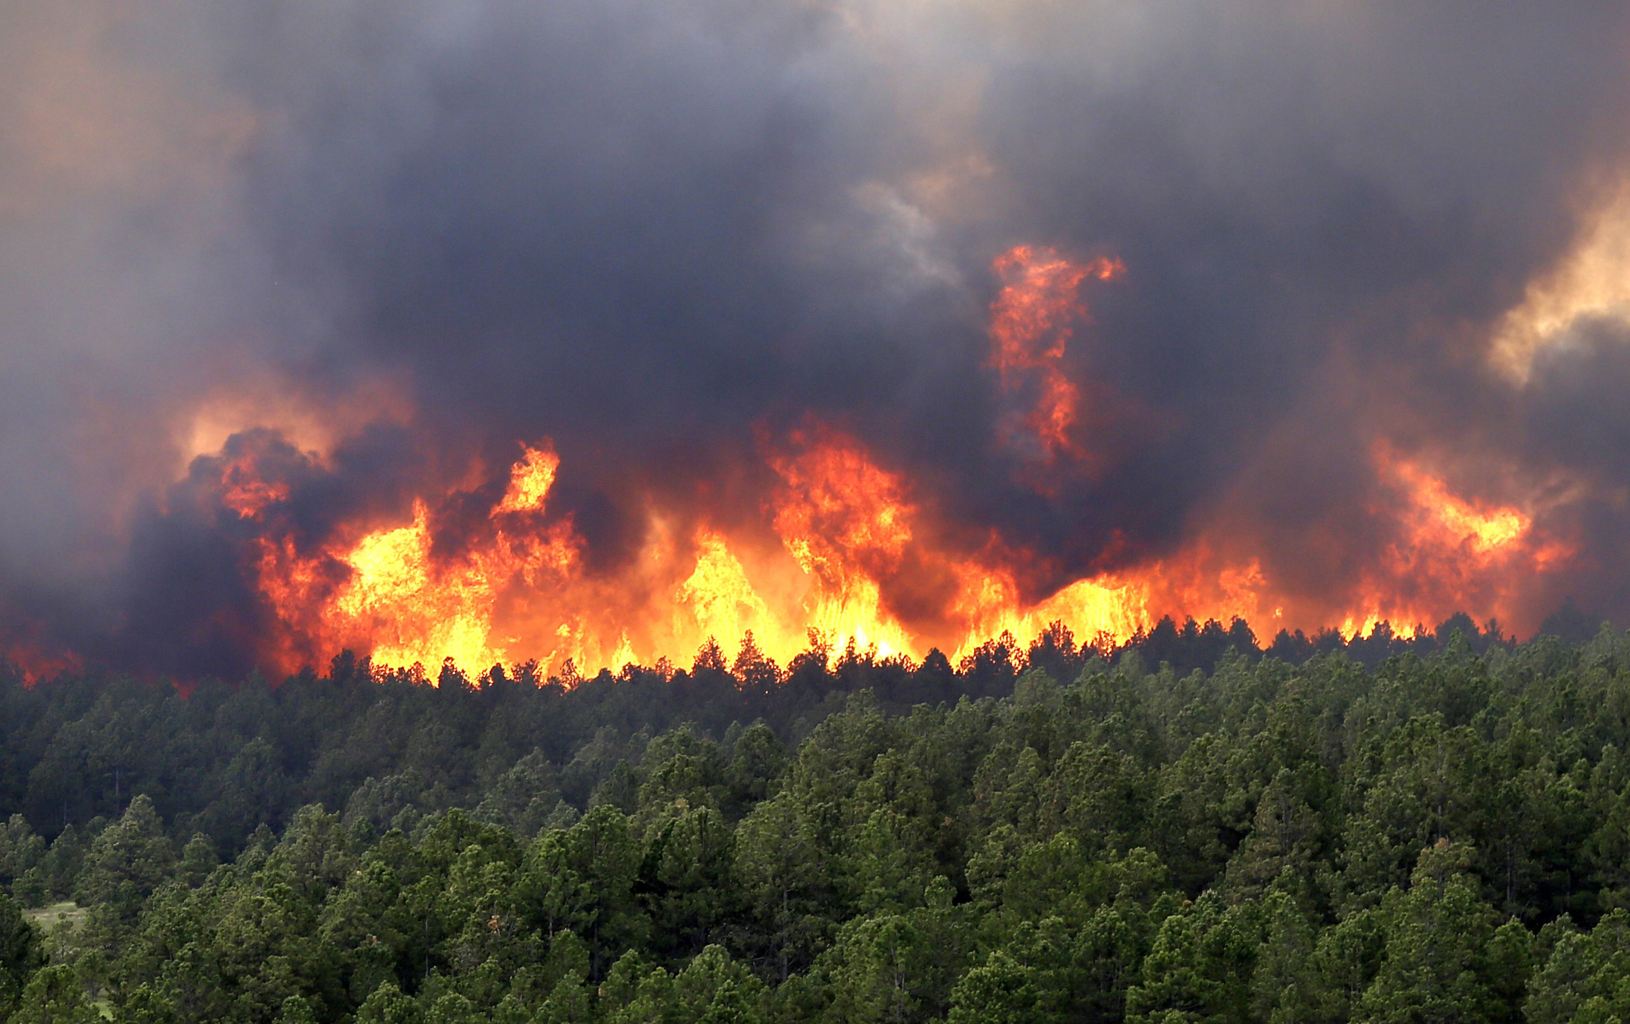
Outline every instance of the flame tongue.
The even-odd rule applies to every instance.
[[[551,446],[529,447],[524,448],[523,458],[512,466],[509,485],[501,501],[493,510],[494,516],[506,513],[541,511],[554,482],[559,465],[559,458]]]
[[[1516,508],[1482,506],[1461,498],[1450,491],[1445,481],[1429,474],[1413,462],[1397,457],[1386,445],[1377,447],[1375,458],[1384,477],[1391,477],[1405,490],[1410,506],[1408,513],[1415,536],[1436,533],[1441,546],[1467,545],[1476,556],[1488,556],[1522,539],[1531,526],[1531,519]]]
[[[1086,280],[1110,281],[1124,275],[1125,267],[1118,259],[1097,258],[1085,263],[1071,261],[1052,249],[1016,246],[996,259],[993,269],[1004,284],[991,306],[989,365],[997,369],[1002,389],[1011,399],[1024,404],[1006,428],[1010,444],[1027,437],[1049,462],[1065,455],[1080,461],[1088,455],[1072,436],[1080,416],[1081,387],[1068,375],[1064,360],[1076,326],[1087,318],[1087,310],[1078,293]]]

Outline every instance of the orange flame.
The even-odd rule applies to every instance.
[[[1048,461],[1066,454],[1078,459],[1086,454],[1071,436],[1079,418],[1080,388],[1065,372],[1063,361],[1076,324],[1085,319],[1088,311],[1077,295],[1085,280],[1111,281],[1125,274],[1125,266],[1119,259],[1099,257],[1083,264],[1072,261],[1052,249],[1019,245],[996,258],[992,268],[1004,284],[991,306],[989,364],[997,369],[1004,392],[1030,396],[1031,406],[1021,417],[1023,431],[1039,443]]]
[[[284,634],[268,645],[268,657],[286,670],[348,648],[371,651],[377,665],[435,665],[448,656],[470,669],[535,656],[548,671],[567,672],[682,655],[715,638],[731,645],[751,633],[758,648],[783,663],[807,647],[811,629],[828,642],[920,657],[932,645],[960,657],[995,635],[1036,636],[1057,620],[1085,637],[1123,643],[1165,613],[1282,626],[1336,624],[1351,637],[1390,620],[1404,634],[1462,607],[1504,614],[1518,573],[1544,572],[1570,555],[1564,544],[1535,536],[1530,512],[1463,498],[1421,464],[1379,444],[1372,454],[1379,478],[1397,499],[1395,507],[1366,510],[1395,525],[1388,548],[1335,598],[1320,600],[1281,593],[1256,557],[1233,555],[1202,533],[1169,556],[1070,582],[1050,594],[1028,597],[1018,583],[1023,554],[994,545],[972,552],[949,542],[905,475],[881,465],[857,439],[814,423],[765,455],[777,483],[764,510],[773,542],[702,521],[687,535],[675,533],[675,515],[651,503],[638,556],[614,572],[589,572],[581,556],[583,543],[569,517],[550,517],[547,503],[562,462],[548,442],[525,447],[481,528],[454,550],[440,551],[431,501],[416,501],[409,522],[352,534],[317,553],[299,552],[290,538],[263,539],[258,578]],[[1057,352],[1068,329],[1062,299],[1090,274],[1114,276],[1116,264],[1085,267],[1028,253],[1011,257],[1036,288],[998,300],[993,335],[1016,347],[1010,365],[1053,365],[1031,347],[1043,338]],[[252,464],[233,465],[222,480],[222,501],[242,514],[255,514],[279,492],[252,479]],[[904,580],[918,584],[927,572],[939,572],[938,596],[905,610],[892,603]]]
[[[502,592],[516,584],[543,585],[572,569],[578,555],[567,523],[534,529],[531,523],[514,521],[543,510],[559,459],[549,447],[528,448],[513,468],[504,498],[491,510],[492,529],[463,552],[437,558],[429,510],[424,500],[415,501],[411,523],[367,532],[349,543],[307,557],[298,554],[289,538],[262,542],[259,579],[262,591],[291,636],[279,648],[281,667],[288,670],[314,649],[331,654],[346,646],[370,651],[379,665],[434,665],[449,657],[464,666],[488,666],[511,656],[506,644],[494,635],[494,619]]]
[[[79,671],[83,668],[83,660],[74,653],[56,649],[34,638],[26,637],[13,637],[3,645],[3,659],[20,671],[24,687],[32,687],[41,680],[55,677],[63,673]]]
[[[526,447],[507,473],[501,497],[477,523],[443,530],[434,494],[414,502],[407,522],[343,529],[315,551],[278,532],[268,510],[286,494],[279,483],[259,480],[254,459],[223,461],[219,486],[221,506],[267,526],[252,567],[273,619],[260,654],[268,667],[291,672],[350,648],[385,666],[439,665],[447,657],[468,670],[535,657],[546,671],[573,678],[581,671],[682,656],[716,638],[728,647],[750,634],[759,649],[783,664],[816,641],[915,657],[936,646],[958,659],[1003,632],[1025,640],[1059,621],[1092,642],[1124,642],[1165,614],[1288,627],[1336,622],[1349,637],[1391,621],[1403,635],[1461,608],[1504,616],[1514,597],[1515,580],[1551,570],[1573,556],[1568,546],[1538,533],[1530,510],[1466,498],[1419,462],[1380,444],[1371,452],[1378,476],[1393,503],[1363,512],[1392,524],[1386,549],[1332,598],[1283,593],[1259,560],[1200,533],[1175,552],[1119,570],[1076,579],[1045,595],[1028,595],[1019,582],[1030,555],[1004,547],[998,537],[974,551],[954,541],[905,474],[882,465],[856,438],[815,423],[765,453],[776,484],[766,501],[764,534],[700,522],[681,532],[682,518],[651,501],[636,555],[620,567],[590,570],[571,517],[551,514],[549,498],[562,462],[548,442]]]
[[[1429,532],[1439,533],[1441,541],[1468,546],[1473,554],[1481,558],[1492,554],[1522,538],[1530,528],[1531,518],[1514,508],[1481,506],[1454,495],[1443,480],[1428,474],[1415,464],[1392,455],[1389,449],[1383,446],[1377,449],[1376,458],[1383,471],[1404,487],[1411,503],[1410,515],[1417,535]]]
[[[1176,554],[1123,572],[1079,579],[1042,598],[1027,601],[1010,566],[991,552],[957,552],[939,540],[931,516],[901,474],[884,468],[851,436],[817,426],[797,433],[767,459],[779,482],[767,510],[780,551],[703,524],[687,542],[673,537],[667,516],[652,510],[642,554],[624,574],[602,578],[585,572],[570,519],[542,519],[561,462],[547,444],[528,448],[511,469],[506,491],[488,517],[488,531],[462,551],[438,557],[429,506],[416,502],[411,522],[362,534],[318,559],[299,558],[288,544],[267,544],[261,568],[263,588],[292,632],[320,637],[315,649],[334,651],[344,644],[370,650],[380,665],[438,664],[444,656],[475,667],[533,654],[554,670],[655,660],[698,648],[711,636],[733,643],[751,632],[761,650],[783,662],[806,647],[808,632],[889,653],[923,654],[931,644],[960,655],[1002,631],[1026,638],[1061,620],[1083,635],[1123,642],[1164,613],[1281,622],[1285,604],[1255,558],[1231,563],[1202,538]],[[1404,528],[1375,572],[1358,584],[1355,602],[1337,618],[1349,636],[1388,620],[1410,624],[1482,598],[1503,596],[1498,579],[1521,562],[1536,567],[1543,547],[1530,544],[1531,518],[1516,508],[1484,505],[1460,497],[1421,466],[1378,447],[1376,465],[1404,500],[1394,513]],[[887,600],[896,575],[936,563],[948,568],[950,582],[938,615],[906,617]],[[295,643],[286,652],[309,652],[313,645]]]
[[[529,448],[525,449],[524,457],[512,467],[510,484],[502,500],[494,510],[494,515],[512,512],[540,511],[553,484],[559,465],[559,458],[551,448]]]
[[[816,436],[794,437],[803,450],[795,457],[776,457],[771,463],[783,482],[775,498],[774,527],[788,552],[812,584],[812,594],[803,604],[803,623],[830,637],[851,638],[863,646],[875,643],[884,655],[911,648],[911,636],[883,606],[879,581],[896,572],[912,538],[917,509],[906,497],[906,484],[900,476],[877,467],[855,440],[828,430]]]

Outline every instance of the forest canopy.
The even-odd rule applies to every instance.
[[[566,682],[499,667],[472,679],[448,664],[434,685],[342,655],[323,676],[192,684],[90,676],[0,687],[0,1007],[16,1021],[503,1021],[1604,1021],[1630,1014],[1630,759],[1630,636],[1604,627],[1585,640],[1546,636],[1522,644],[1457,619],[1413,639],[1279,638],[1262,651],[1245,625],[1163,623],[1124,649],[1083,648],[1060,626],[1024,650],[1002,637],[955,666],[933,654],[922,665],[819,644],[782,668],[745,646],[734,659],[704,648],[690,669],[636,669]]]

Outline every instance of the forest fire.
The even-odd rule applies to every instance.
[[[441,490],[419,488],[400,505],[332,523],[315,535],[292,516],[302,488],[334,471],[335,441],[357,426],[306,430],[326,438],[325,451],[297,451],[277,429],[256,428],[230,436],[217,454],[199,456],[188,475],[248,540],[241,562],[262,607],[252,656],[256,664],[283,674],[322,663],[344,649],[367,653],[379,667],[439,666],[447,658],[470,672],[536,658],[544,671],[567,674],[684,658],[713,641],[728,651],[746,642],[782,664],[814,643],[916,658],[936,647],[956,659],[1004,632],[1024,642],[1059,622],[1098,645],[1125,642],[1163,616],[1246,620],[1261,629],[1337,627],[1347,637],[1367,633],[1384,622],[1405,636],[1462,608],[1490,618],[1511,616],[1517,584],[1564,563],[1572,549],[1537,530],[1529,511],[1464,498],[1424,465],[1377,441],[1370,457],[1382,498],[1352,514],[1386,532],[1383,549],[1319,593],[1287,591],[1256,552],[1241,547],[1225,514],[1163,551],[1106,559],[1106,568],[1063,577],[1048,553],[989,529],[971,529],[899,466],[889,465],[857,436],[811,415],[779,437],[762,428],[751,479],[764,481],[751,516],[720,516],[706,507],[684,507],[654,488],[637,496],[634,552],[611,565],[596,564],[577,509],[555,507],[554,489],[574,472],[548,437],[529,438],[509,466],[465,468]],[[1000,285],[988,311],[989,369],[1005,409],[991,443],[1018,454],[1020,480],[1039,502],[1057,502],[1057,475],[1094,466],[1097,416],[1083,418],[1082,359],[1066,359],[1070,342],[1089,317],[1080,292],[1088,281],[1113,282],[1126,273],[1119,258],[1073,260],[1052,247],[1017,246],[994,258],[990,272]],[[45,658],[34,644],[30,662],[45,667],[69,663]]]
[[[161,3],[8,3],[0,64],[0,1021],[725,1021],[1630,1020],[1630,401],[1630,4],[1088,3],[994,0]]]
[[[879,464],[856,439],[827,426],[797,430],[765,458],[776,482],[763,511],[778,550],[704,522],[688,536],[676,536],[669,525],[680,517],[651,506],[639,555],[621,574],[595,576],[583,563],[583,539],[569,514],[551,516],[548,498],[559,474],[570,472],[546,440],[523,448],[481,524],[456,548],[441,543],[433,507],[449,507],[451,495],[416,498],[408,522],[355,533],[342,529],[318,551],[303,550],[291,536],[261,536],[255,575],[277,623],[259,657],[287,673],[347,649],[370,652],[377,665],[434,667],[448,657],[469,670],[536,657],[548,672],[579,671],[683,657],[713,639],[729,650],[749,636],[766,655],[784,663],[809,645],[812,630],[827,643],[919,658],[932,646],[958,657],[1003,631],[1025,640],[1060,621],[1083,637],[1122,643],[1163,615],[1247,620],[1274,627],[1336,623],[1345,635],[1365,633],[1387,620],[1404,636],[1462,606],[1503,613],[1512,573],[1544,571],[1568,551],[1533,538],[1531,518],[1517,508],[1478,504],[1455,495],[1443,480],[1381,445],[1374,452],[1378,471],[1397,488],[1397,536],[1341,603],[1308,606],[1277,592],[1256,558],[1230,562],[1204,534],[1168,557],[1070,582],[1050,593],[1027,599],[1018,579],[1025,553],[958,547],[905,477]],[[265,522],[285,491],[277,481],[247,480],[242,460],[227,462],[219,500],[236,515]],[[944,584],[926,611],[895,603],[902,571],[920,577],[928,566],[942,567]]]

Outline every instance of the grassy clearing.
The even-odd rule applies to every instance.
[[[47,938],[47,948],[52,951],[52,959],[57,959],[62,952],[64,942],[71,948],[74,934],[83,926],[89,910],[72,901],[64,901],[41,908],[25,910],[25,916],[43,931]],[[95,999],[92,1005],[103,1020],[113,1020],[112,1004],[105,997]]]
[[[25,914],[29,920],[38,926],[49,936],[64,932],[76,930],[84,921],[89,910],[71,901],[64,901],[47,906],[43,908],[27,910]]]

